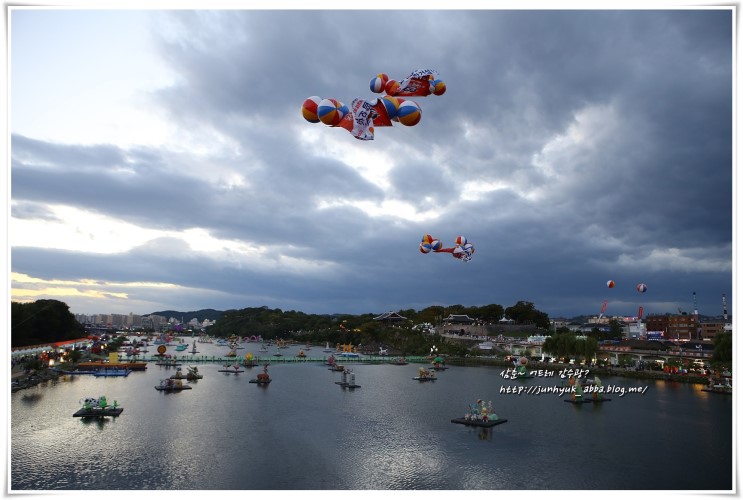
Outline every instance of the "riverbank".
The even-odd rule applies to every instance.
[[[588,375],[613,376],[638,379],[655,380],[663,380],[671,382],[689,383],[705,385],[709,384],[709,378],[701,375],[677,374],[646,370],[640,371],[617,368],[584,367],[555,363],[533,362],[527,366],[527,370],[539,370],[552,371],[556,374],[571,368],[575,370],[580,369],[589,370]],[[56,380],[60,377],[60,373],[54,370],[48,369],[26,373],[21,366],[17,365],[11,369],[11,391],[15,392],[32,387],[51,380]],[[513,363],[493,358],[479,357],[447,357],[446,364],[452,366],[488,366],[508,368],[513,368]],[[189,360],[196,363],[200,360]],[[416,363],[418,359],[410,361]],[[208,358],[202,361],[209,362]]]
[[[45,382],[58,379],[60,375],[59,373],[48,369],[38,371],[34,370],[27,373],[21,368],[14,367],[11,371],[11,392],[15,392],[33,387]]]
[[[697,374],[675,374],[658,371],[615,368],[589,367],[547,362],[530,362],[527,366],[527,370],[544,370],[558,372],[571,368],[575,370],[581,369],[589,371],[588,376],[596,375],[603,376],[614,376],[637,379],[656,380],[707,385],[709,381],[709,377]],[[492,366],[508,368],[514,368],[514,363],[493,358],[475,357],[447,357],[447,364],[457,366]]]

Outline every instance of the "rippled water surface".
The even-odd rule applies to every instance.
[[[730,490],[732,486],[732,397],[701,392],[698,386],[607,377],[603,382],[628,388],[648,386],[645,395],[629,394],[600,405],[571,405],[555,394],[528,395],[500,394],[500,388],[535,385],[560,386],[560,377],[512,381],[501,378],[501,369],[484,367],[453,367],[439,374],[438,381],[422,383],[413,380],[419,365],[352,365],[360,389],[347,390],[334,383],[342,376],[318,363],[276,363],[270,366],[271,384],[265,388],[249,382],[261,368],[247,368],[239,375],[219,373],[220,364],[196,363],[205,378],[189,383],[194,389],[170,394],[153,389],[158,382],[175,371],[149,363],[148,370],[121,377],[74,376],[11,395],[11,454],[10,481],[12,490],[350,490],[589,489]],[[450,423],[478,398],[492,401],[496,413],[509,422],[486,430]],[[122,416],[98,422],[72,418],[82,397],[104,395],[124,408]],[[693,473],[670,473],[669,460],[693,465]],[[199,344],[200,349],[208,352],[216,347]],[[257,351],[256,344],[244,344]]]

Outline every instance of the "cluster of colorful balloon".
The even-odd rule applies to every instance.
[[[422,111],[419,105],[414,101],[390,96],[386,96],[367,102],[372,114],[371,118],[374,126],[391,126],[393,121],[406,126],[414,126],[420,122],[422,115]],[[318,96],[311,96],[304,100],[301,110],[302,115],[308,122],[315,123],[321,122],[332,127],[341,126],[345,128],[350,128],[341,122],[350,113],[349,107],[339,100],[332,98],[324,99]],[[353,116],[349,116],[351,127],[353,123]]]
[[[461,260],[467,262],[471,259],[474,252],[474,246],[463,236],[458,236],[455,240],[455,247],[444,248],[442,242],[429,234],[425,234],[422,238],[419,248],[420,252],[426,254],[433,252],[436,253],[451,253],[453,257]]]
[[[347,106],[337,99],[314,96],[305,99],[301,108],[302,115],[308,122],[315,123],[321,122],[328,126],[345,128],[356,138],[362,140],[373,140],[375,127],[391,126],[394,121],[406,126],[415,126],[420,122],[422,115],[421,107],[414,101],[402,98],[413,96],[442,95],[446,90],[445,83],[434,76],[438,73],[432,70],[418,70],[402,81],[390,80],[386,74],[380,73],[370,81],[370,90],[375,93],[387,92],[383,97],[370,100],[357,98],[352,101],[351,106]]]
[[[426,96],[432,94],[438,96],[443,95],[446,91],[446,84],[441,80],[436,78],[436,72],[432,70],[419,70],[414,72],[409,76],[401,81],[390,79],[387,74],[381,73],[370,80],[370,90],[375,93],[379,93],[386,92],[387,95],[394,96]]]

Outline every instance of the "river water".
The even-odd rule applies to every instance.
[[[503,391],[533,386],[560,387],[564,381],[557,375],[516,381],[502,378],[502,368],[454,366],[439,373],[436,382],[414,381],[419,365],[351,364],[359,389],[346,389],[336,384],[342,375],[317,362],[271,364],[269,371],[272,381],[267,387],[249,383],[262,368],[247,368],[240,374],[219,373],[220,363],[194,363],[205,378],[189,383],[194,389],[171,394],[155,390],[157,383],[176,371],[150,363],[147,370],[124,377],[72,376],[11,394],[9,490],[13,491],[86,490],[654,490],[733,491],[733,397],[703,392],[698,385],[606,377],[603,385],[625,390],[625,395],[612,394],[610,403],[575,405],[564,402],[565,396],[549,393],[519,395]],[[73,418],[82,398],[104,396],[125,408],[121,416],[98,422]],[[478,398],[491,402],[496,414],[508,422],[488,429],[454,424]],[[196,344],[202,354],[224,354],[228,349],[211,344]],[[245,343],[237,354],[258,353],[258,344]],[[321,357],[321,347],[315,347],[306,354]],[[289,348],[284,355],[293,356],[300,348]]]

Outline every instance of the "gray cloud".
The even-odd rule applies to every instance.
[[[272,246],[266,267],[214,260],[178,241],[159,240],[114,257],[13,247],[12,270],[38,277],[90,278],[123,282],[154,280],[182,284],[192,307],[230,308],[263,305],[316,312],[370,312],[442,304],[511,304],[526,299],[553,316],[597,312],[603,299],[615,301],[618,314],[634,314],[643,299],[646,311],[673,302],[688,310],[692,291],[697,291],[703,313],[720,314],[720,293],[732,294],[732,37],[729,11],[488,11],[154,11],[161,36],[158,54],[178,76],[175,84],[149,95],[154,109],[167,115],[193,144],[213,148],[209,157],[191,157],[178,148],[127,147],[114,144],[79,146],[15,134],[11,136],[13,217],[44,217],[43,203],[74,205],[146,227],[171,230],[206,227],[215,238]],[[416,127],[377,128],[376,141],[360,143],[344,131],[303,121],[299,108],[305,97],[372,98],[367,82],[380,71],[398,79],[424,66],[439,70],[448,92],[418,99],[424,117]],[[421,255],[416,247],[423,233],[432,233],[449,246],[459,233],[471,238],[477,250],[473,261],[465,265],[446,255]],[[367,214],[350,203],[378,206],[392,202],[408,203],[420,212],[435,206],[442,214],[425,222]],[[303,276],[282,268],[282,256],[317,261],[322,271]],[[389,187],[374,184],[355,166],[353,157],[378,162]],[[650,292],[640,297],[633,289],[638,281],[648,282]],[[303,141],[304,131],[323,134],[320,142]],[[167,308],[186,308],[175,291]],[[215,300],[200,305],[190,287]],[[623,285],[608,293],[604,284],[610,277]],[[337,205],[321,208],[318,201],[337,200]]]

